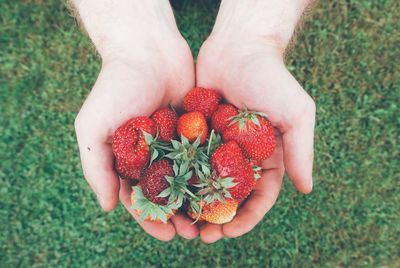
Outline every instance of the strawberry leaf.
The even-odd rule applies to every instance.
[[[171,188],[166,188],[166,189],[161,192],[161,193],[156,196],[160,198],[161,198],[169,196],[171,193]]]
[[[200,134],[196,139],[193,144],[193,147],[197,148],[200,144],[200,142],[202,134]]]
[[[173,212],[170,206],[164,206],[153,203],[144,197],[143,193],[140,187],[138,186],[134,186],[136,187],[133,187],[134,192],[133,199],[133,204],[131,208],[134,209],[138,210],[140,213],[139,220],[142,221],[146,220],[148,218],[152,221],[154,221],[158,219],[165,223],[167,222],[167,216],[168,214],[172,214]]]
[[[159,152],[156,150],[152,150],[151,157],[149,165],[150,167],[151,165],[155,159],[159,156]]]
[[[225,191],[224,196],[227,198],[232,198],[232,197],[229,191]]]
[[[181,140],[184,145],[186,144],[190,144],[189,140],[184,136],[181,136]]]
[[[174,149],[176,150],[180,148],[180,143],[179,142],[175,140],[171,140],[171,143]]]
[[[240,131],[244,129],[245,125],[245,124],[244,120],[240,120],[239,123],[239,125]]]
[[[153,136],[150,134],[143,130],[142,131],[147,145],[151,145],[153,142]]]
[[[251,120],[255,125],[260,126],[260,122],[257,117],[258,116],[252,116],[252,119]]]

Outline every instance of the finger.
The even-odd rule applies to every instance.
[[[262,162],[262,168],[265,170],[281,168],[283,168],[283,157],[282,140],[282,136],[280,132],[276,129],[274,127],[274,132],[276,144],[276,146],[272,156]]]
[[[314,126],[315,122],[315,104],[311,101],[309,101],[305,108],[297,122],[294,122],[283,134],[283,145],[285,169],[286,169],[289,177],[298,190],[306,194],[311,192],[313,184],[312,177],[313,155]]]
[[[163,241],[169,241],[173,239],[176,233],[174,226],[169,220],[167,224],[161,223],[157,223],[145,221],[140,221],[139,216],[135,211],[131,209],[132,204],[131,203],[131,193],[132,191],[129,180],[121,180],[120,184],[121,184],[119,196],[121,201],[125,207],[128,211],[143,229],[147,233],[157,239]]]
[[[78,117],[75,123],[76,133],[79,147],[82,166],[85,178],[95,193],[102,208],[106,211],[110,211],[118,204],[119,180],[113,169],[113,155],[111,145],[101,138],[95,129],[88,128],[89,122],[85,122],[85,120]]]
[[[197,237],[199,233],[199,230],[196,224],[192,224],[192,220],[187,217],[181,213],[179,211],[176,215],[171,218],[171,220],[175,227],[176,233],[186,239],[193,239]]]
[[[264,216],[274,204],[278,196],[282,182],[284,170],[280,168],[267,170],[257,183],[251,195],[244,204],[238,211],[237,214],[232,221],[223,225],[223,235],[229,237],[234,238],[243,235],[251,230],[261,221]]]
[[[222,225],[209,223],[206,223],[201,230],[200,233],[201,238],[203,242],[208,244],[213,243],[219,240],[224,237],[224,235],[222,231]]]

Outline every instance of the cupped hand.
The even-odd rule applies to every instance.
[[[140,222],[131,207],[130,195],[132,190],[129,181],[119,179],[113,168],[113,155],[110,142],[114,131],[127,120],[135,116],[148,116],[160,107],[165,106],[183,98],[184,94],[194,86],[194,67],[192,55],[186,42],[181,36],[173,35],[166,37],[159,36],[160,39],[151,39],[149,34],[143,46],[140,41],[122,45],[121,49],[114,46],[112,50],[104,49],[98,49],[102,56],[102,68],[95,84],[76,118],[75,125],[84,175],[96,195],[104,211],[111,211],[117,204],[119,199],[146,232],[160,240],[170,240],[177,234],[189,239],[196,237],[198,233],[197,225],[191,225],[191,220],[179,214],[175,216],[166,224],[160,224],[148,222]]]
[[[232,221],[223,225],[206,224],[202,229],[200,234],[204,242],[211,243],[216,241],[223,237],[238,237],[252,230],[274,204],[279,194],[285,170],[296,188],[303,193],[309,193],[312,189],[313,139],[315,116],[315,105],[313,101],[287,69],[284,64],[283,51],[279,43],[272,39],[249,36],[232,37],[228,35],[223,37],[218,34],[211,35],[201,48],[197,61],[196,72],[196,82],[197,86],[214,88],[220,92],[227,101],[241,108],[265,112],[276,130],[277,146],[272,157],[263,163],[264,173],[257,183],[251,195],[241,207]]]

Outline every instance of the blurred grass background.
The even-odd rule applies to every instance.
[[[2,0],[0,11],[0,168],[0,267],[65,267],[119,267],[128,266],[159,267],[163,266],[180,267],[191,265],[195,267],[362,267],[400,267],[400,192],[399,134],[400,68],[399,1],[371,0],[358,1],[354,0],[321,1],[305,24],[288,58],[289,69],[317,102],[317,112],[315,170],[315,189],[311,195],[305,196],[297,192],[287,179],[275,206],[252,232],[238,239],[225,239],[213,245],[203,245],[199,239],[188,241],[178,238],[169,243],[159,242],[144,233],[121,206],[108,215],[101,211],[91,190],[83,179],[73,125],[74,119],[99,70],[100,62],[87,37],[81,33],[64,4],[59,1],[27,0],[18,1]],[[218,1],[208,0],[196,1],[174,0],[173,4],[180,29],[196,55],[201,44],[211,30],[218,6]]]

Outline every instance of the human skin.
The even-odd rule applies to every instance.
[[[287,69],[284,63],[284,52],[305,9],[311,1],[301,0],[223,0],[212,33],[200,49],[196,69],[196,84],[200,86],[214,88],[220,92],[228,102],[242,108],[265,112],[275,128],[277,140],[277,146],[272,157],[263,163],[264,173],[251,195],[239,210],[232,221],[223,225],[207,224],[201,229],[200,236],[205,243],[213,243],[224,237],[238,237],[252,230],[274,204],[278,196],[285,171],[297,189],[301,192],[306,194],[312,191],[313,138],[315,119],[315,105],[313,101]]]
[[[76,132],[84,175],[96,195],[104,211],[111,211],[117,204],[119,199],[146,232],[159,240],[167,241],[173,239],[176,234],[188,239],[196,237],[199,232],[197,225],[191,225],[192,220],[181,214],[174,216],[166,225],[139,221],[138,216],[131,208],[130,200],[131,188],[128,181],[119,179],[113,170],[113,157],[110,140],[115,129],[131,117],[149,115],[159,107],[177,103],[195,84],[195,75],[193,57],[187,44],[178,31],[169,1],[149,0],[144,1],[136,0],[74,0],[73,4],[87,32],[101,57],[102,67],[96,82],[84,103],[75,121]]]
[[[295,185],[302,193],[309,193],[312,188],[313,133],[315,112],[314,103],[283,65],[283,53],[308,1],[256,0],[250,1],[228,0],[222,2],[216,24],[211,35],[201,48],[197,66],[197,85],[214,88],[220,91],[228,101],[238,106],[266,112],[277,130],[277,148],[272,158],[262,164],[267,170],[258,183],[251,197],[240,210],[232,222],[224,225],[205,224],[200,232],[204,242],[211,243],[223,237],[237,237],[251,230],[272,206],[277,198],[285,169]],[[87,31],[102,59],[102,67],[98,78],[75,121],[76,131],[84,174],[104,210],[110,211],[118,204],[118,198],[137,221],[138,216],[130,209],[130,186],[127,180],[119,180],[113,169],[113,158],[110,139],[115,129],[129,118],[140,115],[149,115],[160,106],[165,106],[169,103],[177,104],[195,83],[193,59],[189,48],[177,29],[169,3],[157,0],[138,1],[134,0],[75,0],[73,3]],[[165,225],[138,221],[145,231],[159,240],[169,241],[177,234],[189,239],[196,237],[200,230],[185,216],[178,214]]]

